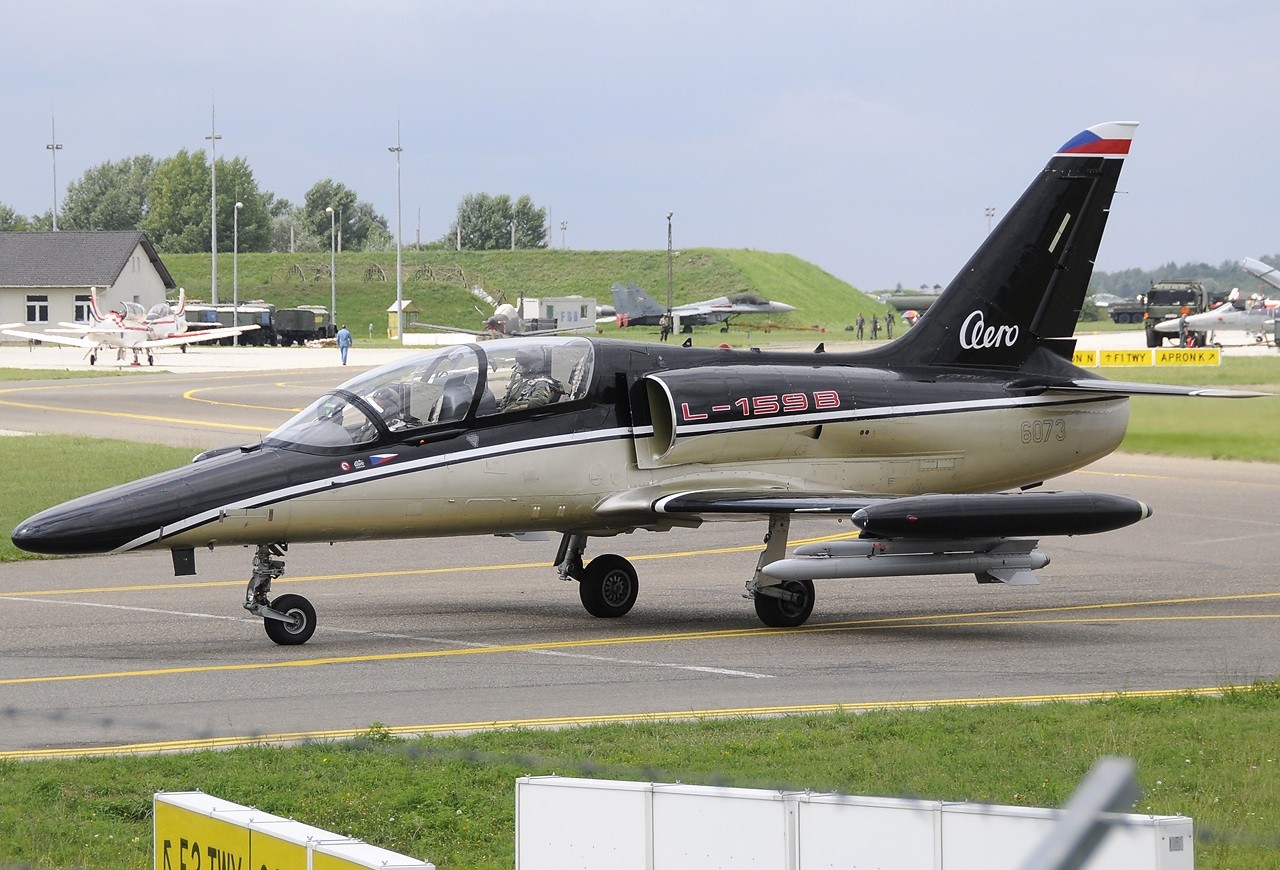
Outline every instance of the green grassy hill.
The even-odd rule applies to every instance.
[[[479,329],[483,320],[476,307],[484,307],[466,289],[478,284],[495,297],[514,303],[521,296],[537,297],[579,294],[596,298],[602,304],[611,304],[610,287],[615,282],[636,282],[659,300],[666,300],[667,256],[665,251],[579,251],[555,249],[481,252],[405,251],[403,298],[414,301],[421,321]],[[822,326],[836,334],[861,310],[868,314],[884,307],[816,266],[791,255],[748,250],[694,249],[678,252],[673,261],[674,301],[680,304],[748,290],[795,306],[800,310],[774,319],[794,327]],[[325,253],[304,254],[242,254],[239,258],[240,299],[262,299],[282,307],[306,304],[330,305],[329,256]],[[360,339],[372,323],[374,336],[385,335],[386,308],[395,301],[395,253],[345,252],[337,255],[338,320],[347,323]],[[175,279],[193,298],[209,299],[211,257],[207,254],[168,254],[161,257]],[[219,255],[219,302],[232,301],[232,257]]]

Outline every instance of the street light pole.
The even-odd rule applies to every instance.
[[[216,141],[222,138],[216,131],[216,104],[211,108],[211,134],[203,137],[210,141],[211,165],[211,257],[212,261],[211,286],[211,304],[218,305],[217,259],[216,190]]]
[[[397,144],[393,147],[388,147],[389,152],[395,153],[396,158],[397,180],[397,201],[396,286],[397,339],[403,346],[404,315],[403,306],[402,263],[402,212],[401,189],[401,153],[403,149],[400,144],[400,124],[398,120],[397,125]]]
[[[62,149],[62,145],[57,143],[56,136],[56,119],[51,118],[51,124],[52,140],[50,144],[46,145],[47,150],[51,151],[52,160],[53,182],[53,196],[52,229],[54,232],[58,231],[58,188],[56,178],[56,152]]]
[[[325,211],[330,217],[331,225],[331,324],[335,335],[338,328],[338,323],[336,315],[336,234],[335,212],[332,206],[327,206]]]
[[[243,206],[242,202],[238,201],[234,204],[233,221],[233,326],[239,327],[238,316],[238,216]],[[238,348],[238,333],[233,336],[233,346]]]
[[[670,319],[673,307],[673,269],[672,220],[674,212],[668,212],[667,216],[668,224],[668,255],[667,259],[668,273],[668,299],[667,314]]]

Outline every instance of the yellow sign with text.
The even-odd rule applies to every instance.
[[[249,833],[242,819],[236,816],[252,811],[202,794],[173,795],[177,799],[171,802],[156,801],[154,807],[154,870],[209,870],[213,868],[233,870],[247,870],[250,866]]]
[[[157,793],[154,798],[154,870],[310,870],[360,868],[434,870],[434,865],[298,822],[198,792]]]
[[[1072,360],[1073,364],[1079,367],[1096,367],[1099,363],[1099,354],[1097,350],[1074,350]]]
[[[1217,348],[1160,348],[1155,350],[1155,365],[1191,365],[1196,366],[1221,365],[1221,350]]]
[[[1143,350],[1099,350],[1099,365],[1104,366],[1151,366],[1153,352],[1150,348]]]

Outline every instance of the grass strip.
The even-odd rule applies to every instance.
[[[844,714],[609,725],[557,730],[518,730],[402,741],[375,723],[361,740],[186,754],[0,763],[0,855],[21,865],[141,868],[150,866],[152,793],[196,789],[432,861],[442,868],[512,866],[515,777],[552,773],[577,776],[964,800],[1030,806],[1061,806],[1098,756],[1115,754],[1135,758],[1144,793],[1136,812],[1191,815],[1196,821],[1199,868],[1280,868],[1280,743],[1274,735],[1280,708],[1280,681],[1210,696],[1182,694],[1153,699],[1120,697],[1098,702]]]
[[[82,495],[188,463],[197,451],[187,448],[78,436],[38,436],[0,437],[0,467],[5,468],[5,498],[0,500],[0,562],[40,557],[15,548],[8,537],[19,522],[41,510]]]

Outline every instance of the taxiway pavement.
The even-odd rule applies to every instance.
[[[1045,539],[1051,562],[1037,587],[982,586],[965,577],[820,581],[813,619],[800,630],[763,629],[740,593],[755,564],[764,523],[709,524],[700,529],[592,540],[587,556],[616,551],[633,559],[640,573],[640,601],[620,620],[594,620],[549,565],[557,543],[477,538],[297,546],[275,591],[305,593],[320,612],[318,633],[303,647],[280,648],[240,608],[252,552],[241,547],[199,552],[197,577],[173,578],[166,552],[0,564],[0,756],[58,754],[90,747],[180,748],[270,739],[339,736],[377,723],[420,731],[462,730],[517,723],[534,726],[657,716],[762,714],[865,705],[1062,696],[1241,684],[1280,673],[1280,590],[1274,580],[1280,560],[1280,466],[1113,455],[1052,485],[1127,494],[1154,506],[1152,519],[1109,535]],[[251,440],[354,371],[331,365],[322,369],[160,374],[61,382],[0,384],[0,428],[80,432],[208,447]],[[851,531],[849,525],[805,519],[794,524],[792,541]]]

